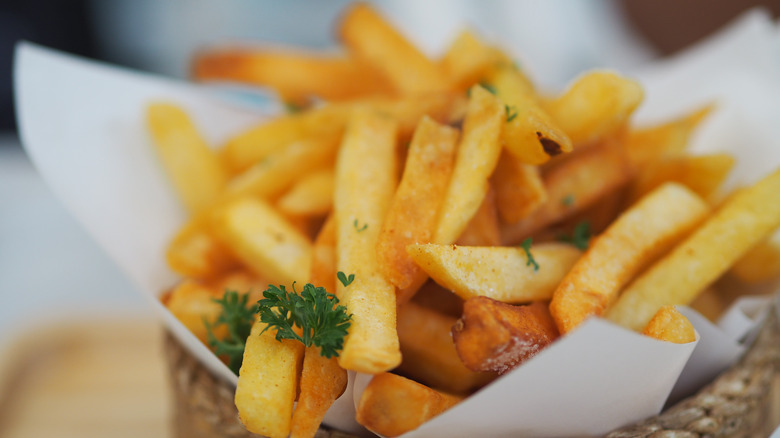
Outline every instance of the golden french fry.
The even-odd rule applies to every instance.
[[[519,303],[550,299],[555,288],[580,256],[582,252],[569,244],[552,242],[533,245],[530,251],[538,266],[538,271],[528,258],[525,250],[521,248],[503,247],[469,247],[434,244],[410,245],[408,251],[413,260],[438,283],[465,299],[482,296],[509,303]]]
[[[499,50],[485,45],[472,31],[464,30],[454,40],[440,62],[440,68],[448,78],[453,90],[465,91],[480,80],[487,76],[488,72],[498,64],[512,64],[511,60]]]
[[[150,104],[147,110],[147,122],[161,162],[187,210],[192,214],[202,211],[215,201],[227,182],[227,173],[215,152],[211,150],[200,135],[187,115],[182,109],[172,104],[164,103]]]
[[[653,318],[648,323],[642,333],[647,336],[660,340],[681,344],[693,342],[696,340],[695,331],[692,323],[672,305],[668,305],[660,308]]]
[[[293,185],[287,193],[280,197],[277,203],[277,207],[282,213],[292,216],[322,216],[328,213],[332,208],[332,202],[334,182],[334,171],[330,168],[326,168],[300,176],[298,181]]]
[[[213,324],[219,316],[222,310],[221,306],[212,300],[221,297],[221,292],[217,295],[214,290],[201,282],[185,279],[173,288],[165,304],[172,314],[202,342],[208,346],[208,339],[206,327],[203,321]],[[225,338],[227,327],[222,325],[214,328],[214,335],[220,339]]]
[[[510,65],[493,71],[488,80],[495,89],[498,96],[505,104],[506,122],[503,126],[502,137],[506,149],[521,161],[528,164],[538,165],[547,161],[553,156],[572,151],[572,142],[567,135],[538,104],[528,81],[517,68]]]
[[[352,323],[342,351],[339,357],[339,364],[344,368],[374,374],[392,369],[400,363],[401,359],[396,328],[396,299],[394,286],[384,278],[379,269],[376,250],[376,243],[395,189],[397,169],[395,149],[397,132],[397,124],[390,118],[371,112],[356,112],[350,121],[336,163],[336,176],[334,198],[334,212],[336,225],[337,270],[356,277],[348,286],[337,284],[337,296],[352,316]]]
[[[336,137],[325,136],[320,138],[310,138],[292,143],[286,147],[269,155],[242,173],[230,180],[223,195],[224,198],[239,197],[249,195],[267,199],[275,198],[291,187],[301,175],[305,175],[313,171],[327,167],[334,161],[340,139]]]
[[[399,137],[403,139],[409,139],[425,115],[442,124],[448,124],[456,122],[462,119],[466,109],[466,97],[461,94],[441,93],[427,93],[411,96],[406,96],[402,98],[390,99],[385,98],[379,99],[371,99],[359,104],[362,110],[370,110],[386,114],[395,119],[398,123]]]
[[[353,105],[343,104],[328,104],[323,107],[299,113],[279,117],[242,132],[229,140],[221,151],[223,161],[233,173],[239,173],[243,171],[267,157],[282,150],[291,144],[312,139],[333,139],[338,140],[343,132],[345,123],[353,109]]]
[[[626,123],[633,112],[643,99],[644,95],[643,89],[637,82],[608,71],[593,71],[580,76],[567,91],[557,98],[543,103],[543,107],[553,120],[568,136],[574,145],[578,145],[595,141],[608,136]]]
[[[358,403],[356,417],[357,422],[375,433],[391,437],[397,436],[417,428],[424,423],[460,402],[462,398],[439,392],[413,381],[400,376],[388,373],[383,373],[374,376],[365,389]]]
[[[780,278],[780,243],[771,239],[760,243],[753,248],[737,261],[732,267],[730,272],[743,282],[750,284],[756,284],[766,282]]]
[[[504,109],[500,101],[492,94],[480,86],[475,86],[471,90],[467,113],[451,179],[440,212],[440,216],[434,237],[434,242],[447,244],[455,242],[481,205],[488,190],[488,180],[496,166],[501,150],[500,134],[504,120]]]
[[[501,155],[497,166],[491,178],[492,185],[495,189],[496,195],[496,206],[501,219],[507,223],[514,223],[528,216],[542,205],[547,199],[547,194],[538,167],[526,164],[521,161],[516,157],[504,151]]]
[[[690,156],[684,155],[663,157],[642,169],[631,186],[631,191],[628,202],[632,202],[640,198],[665,182],[672,181],[685,185],[704,199],[710,199],[726,178],[735,162],[734,157],[728,154],[709,154],[711,155]]]
[[[212,228],[220,240],[249,268],[270,282],[276,284],[291,285],[296,281],[303,284],[308,280],[312,254],[311,242],[265,201],[252,198],[241,198],[218,207],[211,217]]]
[[[243,49],[239,48],[218,48],[205,51],[196,55],[192,67],[192,75],[197,80],[227,80],[272,87],[287,101],[297,101],[315,96],[328,100],[341,100],[379,94],[388,94],[392,92],[392,86],[382,75],[364,63],[350,57],[325,55],[303,52]]]
[[[292,418],[290,438],[309,438],[314,437],[325,414],[336,399],[343,393],[347,386],[348,380],[347,372],[338,365],[337,357],[328,358],[321,356],[319,347],[312,346],[305,349],[302,370],[300,380],[300,394]]]
[[[456,244],[466,246],[495,246],[500,245],[500,233],[498,215],[496,207],[496,198],[494,190],[490,189],[486,195],[482,203],[457,240]],[[426,243],[421,241],[419,243]]]
[[[504,225],[501,230],[502,240],[505,244],[513,244],[519,242],[551,224],[568,218],[590,206],[608,194],[614,192],[629,180],[634,172],[628,165],[619,139],[612,139],[604,143],[580,152],[576,155],[552,168],[543,178],[549,200],[529,216],[515,223]]]
[[[496,376],[490,373],[476,373],[466,368],[459,358],[452,340],[451,329],[457,322],[457,318],[445,315],[411,302],[400,307],[398,314],[398,331],[403,359],[398,371],[424,384],[449,393],[464,394],[485,385]]]
[[[243,359],[235,394],[235,402],[240,420],[248,431],[271,438],[284,438],[290,434],[293,409],[298,386],[298,378],[303,357],[303,344],[295,340],[285,339],[277,342],[274,330],[263,331],[267,325],[257,320],[254,324],[247,340]]]
[[[410,144],[405,168],[401,181],[395,193],[377,242],[377,255],[379,269],[390,282],[400,289],[410,287],[422,273],[406,252],[406,246],[411,243],[428,242],[432,240],[438,214],[453,168],[458,134],[457,130],[437,123],[426,116],[421,121]],[[404,302],[411,296],[399,297],[399,301]]]
[[[694,130],[709,114],[713,109],[714,105],[708,105],[676,119],[653,127],[637,129],[631,129],[628,133],[626,139],[626,149],[629,159],[634,167],[641,167],[665,155],[679,154],[684,151]]]
[[[318,287],[323,287],[332,293],[337,290],[336,285],[337,276],[336,265],[336,232],[334,216],[331,214],[326,220],[315,239],[312,251],[312,258],[310,282]]]
[[[504,374],[539,352],[560,336],[550,315],[546,302],[535,302],[529,305],[515,306],[490,299],[486,297],[475,297],[465,301],[463,315],[451,331],[458,355],[467,368],[477,371],[492,371]]]
[[[350,8],[344,16],[338,31],[341,40],[347,48],[356,58],[364,60],[386,76],[401,94],[416,94],[428,92],[445,91],[448,85],[443,73],[436,64],[425,56],[389,23],[367,4],[359,3]]]
[[[216,238],[210,228],[206,215],[202,214],[190,219],[177,233],[169,245],[166,252],[166,259],[170,268],[174,271],[187,277],[202,279],[213,278],[239,265],[238,260],[220,240]]]
[[[753,247],[767,237],[780,223],[780,203],[776,202],[780,187],[780,170],[776,170],[752,186],[741,191],[732,197],[690,236],[628,286],[615,304],[606,314],[609,319],[621,325],[637,330],[645,326],[658,309],[664,305],[687,304]]]
[[[568,333],[591,316],[600,316],[616,298],[621,288],[631,280],[634,275],[667,251],[695,227],[704,220],[709,211],[707,204],[693,192],[678,184],[667,183],[645,197],[620,216],[605,232],[598,236],[557,287],[550,305],[550,310],[559,330],[563,334]]]

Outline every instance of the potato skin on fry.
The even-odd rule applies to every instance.
[[[559,334],[545,302],[538,302],[523,306],[515,306],[503,303],[484,297],[474,297],[464,303],[463,317],[453,326],[452,333],[458,354],[466,367],[474,371],[493,371],[504,374],[539,352],[548,345],[558,338]]]

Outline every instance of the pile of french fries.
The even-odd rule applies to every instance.
[[[348,369],[375,375],[357,404],[357,421],[374,432],[393,437],[412,430],[526,360],[591,317],[600,316],[663,341],[686,343],[696,338],[692,326],[673,306],[702,302],[722,309],[726,295],[712,285],[726,274],[753,285],[780,277],[780,248],[768,238],[780,223],[780,170],[730,194],[719,190],[735,160],[726,154],[690,155],[684,150],[693,131],[711,110],[710,105],[653,127],[632,127],[631,116],[644,97],[639,83],[608,71],[586,72],[558,95],[541,94],[507,54],[467,31],[460,34],[440,60],[427,58],[372,8],[357,3],[344,14],[338,30],[345,54],[327,55],[223,47],[198,54],[193,73],[197,80],[233,80],[275,88],[284,100],[304,109],[266,121],[214,149],[206,144],[182,108],[170,103],[152,103],[147,118],[160,159],[190,216],[167,249],[169,266],[185,278],[164,297],[168,308],[205,343],[205,323],[215,320],[220,308],[214,301],[227,289],[249,292],[255,302],[267,284],[311,283],[334,292],[353,318],[341,355],[329,359],[293,340],[278,341],[258,320],[247,342],[235,400],[243,424],[252,432],[271,437],[313,437],[328,407],[346,390]],[[338,271],[355,276],[350,284],[336,281]]]

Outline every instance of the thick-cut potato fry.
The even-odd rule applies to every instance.
[[[329,166],[334,160],[340,142],[339,138],[327,136],[319,138],[311,138],[295,142],[280,150],[269,155],[242,173],[231,179],[227,186],[223,197],[228,198],[249,195],[267,199],[278,197],[293,185],[301,175]]]
[[[538,167],[526,164],[513,155],[504,151],[492,176],[491,181],[496,193],[496,206],[501,219],[507,223],[514,223],[528,216],[542,205],[547,199],[547,194]]]
[[[318,171],[314,171],[308,174],[302,175],[298,181],[277,201],[277,207],[282,213],[292,216],[321,216],[327,214],[332,208],[332,202],[334,182],[334,171],[330,168],[326,168]]]
[[[465,114],[467,102],[465,96],[461,94],[438,93],[423,94],[393,99],[370,99],[360,104],[361,111],[371,110],[388,115],[398,121],[399,138],[405,140],[411,137],[423,117],[427,116],[442,124],[450,124],[461,120]]]
[[[501,150],[500,134],[505,111],[500,101],[492,94],[480,86],[474,86],[471,90],[467,113],[464,122],[463,131],[459,144],[452,176],[440,212],[439,220],[434,237],[434,242],[446,244],[455,242],[481,205],[489,187],[488,180],[496,166]]]
[[[750,284],[756,284],[766,282],[780,278],[780,243],[771,239],[758,244],[735,263],[730,272],[743,282]]]
[[[468,247],[434,244],[410,245],[408,251],[413,260],[438,283],[465,299],[482,296],[509,303],[519,303],[550,299],[555,288],[580,256],[582,252],[569,244],[559,243],[541,243],[531,247],[531,254],[539,267],[537,272],[522,248],[500,247]]]
[[[695,129],[709,114],[713,110],[714,105],[708,105],[676,119],[653,127],[637,129],[630,129],[626,137],[626,151],[630,161],[634,167],[641,167],[665,155],[672,155],[681,153],[687,148],[690,137]]]
[[[557,338],[559,334],[549,312],[547,302],[536,302],[529,305],[515,306],[490,299],[486,297],[476,297],[465,301],[463,316],[453,328],[452,333],[457,352],[466,367],[475,371],[492,371],[504,374],[538,353]]]
[[[400,289],[410,287],[422,273],[406,252],[406,246],[413,243],[426,243],[432,240],[439,212],[453,169],[458,133],[454,128],[438,124],[426,116],[421,121],[410,144],[405,168],[401,181],[395,193],[377,242],[377,259],[380,270],[388,280]],[[399,302],[406,302],[411,296],[399,297]]]
[[[448,84],[445,76],[437,64],[426,57],[389,23],[366,4],[358,3],[349,9],[344,16],[338,31],[341,40],[347,48],[356,58],[364,60],[386,76],[401,94],[415,94],[440,91],[446,91]]]
[[[685,185],[704,199],[710,199],[726,178],[735,162],[734,157],[728,154],[709,154],[711,155],[690,156],[684,155],[663,157],[642,169],[631,186],[631,192],[629,196],[630,203],[640,198],[665,182],[673,181]]]
[[[242,132],[229,140],[224,146],[221,152],[223,161],[233,173],[240,173],[270,155],[277,153],[291,144],[301,141],[312,139],[334,139],[338,140],[343,132],[345,123],[353,109],[353,105],[343,104],[329,104],[319,108],[279,117]]]
[[[513,224],[507,224],[502,227],[502,241],[506,244],[513,244],[521,241],[536,232],[551,224],[565,219],[583,210],[608,194],[613,192],[626,183],[633,174],[633,170],[628,166],[619,139],[611,139],[604,143],[580,152],[574,157],[561,163],[550,170],[551,171],[542,177],[548,194],[548,201],[529,216]]]
[[[500,245],[500,233],[498,215],[496,207],[496,200],[495,191],[490,189],[486,195],[482,203],[457,240],[457,245],[470,246],[495,246]]]
[[[314,437],[325,414],[336,399],[343,393],[347,386],[348,380],[347,372],[338,365],[337,357],[327,358],[320,354],[320,347],[310,346],[305,349],[300,382],[300,393],[292,417],[291,438],[309,438]]]
[[[440,414],[461,401],[462,397],[454,396],[439,392],[413,381],[397,375],[388,373],[383,373],[374,376],[365,389],[357,406],[356,420],[366,428],[378,434],[391,437],[397,436],[415,429],[427,421]]]
[[[351,326],[339,359],[339,364],[344,368],[371,374],[379,373],[393,368],[400,363],[401,358],[396,328],[396,298],[394,286],[384,278],[379,269],[376,250],[377,240],[395,190],[397,169],[395,148],[396,144],[397,124],[390,118],[371,112],[355,112],[346,131],[336,165],[336,181],[334,197],[334,209],[337,243],[337,269],[348,275],[354,274],[354,281],[346,286],[341,283],[337,284],[337,296],[352,315]]]
[[[257,320],[253,325],[251,332],[246,342],[246,346],[235,394],[235,402],[240,420],[248,431],[271,438],[283,438],[288,436],[290,432],[294,404],[298,386],[298,378],[303,357],[303,346],[300,342],[288,339],[276,341],[274,329],[261,333],[267,325]]]
[[[615,304],[606,314],[609,319],[619,324],[639,331],[663,305],[687,304],[753,247],[766,238],[780,223],[780,204],[777,200],[777,195],[780,191],[780,170],[776,170],[752,186],[741,191],[731,198],[689,237],[673,249],[673,251],[652,266],[626,289]]]
[[[251,198],[244,198],[235,200],[217,208],[212,217],[212,228],[221,241],[249,268],[270,282],[276,284],[291,285],[296,281],[304,284],[309,277],[312,253],[311,242],[287,221],[272,207],[262,200]]]
[[[694,327],[688,319],[683,315],[672,305],[668,305],[660,308],[653,318],[649,322],[642,332],[645,335],[656,339],[674,343],[683,344],[692,342],[696,339]]]
[[[457,318],[445,315],[411,302],[400,307],[398,315],[398,332],[403,360],[398,370],[403,374],[431,387],[453,394],[464,394],[485,385],[496,376],[490,373],[476,373],[466,368],[459,358],[452,340],[451,329],[457,322]]]
[[[486,45],[472,32],[464,29],[454,40],[440,62],[440,68],[448,78],[452,90],[465,91],[480,80],[486,77],[489,71],[499,64],[511,64],[509,57],[497,49]]]
[[[147,121],[160,160],[184,205],[191,214],[201,212],[215,201],[227,182],[227,173],[215,152],[211,150],[200,135],[187,115],[182,109],[172,104],[164,103],[150,104],[147,111]]]
[[[187,277],[202,279],[213,278],[239,265],[238,260],[220,240],[216,238],[210,228],[206,213],[190,219],[177,233],[169,245],[166,252],[166,259],[170,268],[174,271]]]
[[[595,141],[605,137],[622,127],[643,99],[644,91],[637,82],[608,71],[593,71],[580,76],[566,92],[557,98],[543,103],[543,107],[553,120],[569,137],[575,146]]]
[[[506,149],[524,163],[536,165],[546,162],[553,156],[572,151],[572,142],[566,134],[539,105],[527,80],[518,69],[510,65],[494,70],[488,79],[495,89],[498,96],[505,104],[506,122],[503,126],[502,137]]]
[[[299,51],[264,50],[240,48],[218,48],[204,51],[196,55],[192,65],[192,74],[195,80],[227,80],[272,87],[287,101],[298,101],[315,96],[328,100],[341,100],[380,94],[390,94],[393,89],[391,84],[378,72],[364,63],[350,57],[338,56],[329,56]]]
[[[667,183],[648,195],[624,213],[593,241],[585,254],[577,262],[557,287],[550,305],[550,310],[560,332],[564,334],[574,329],[589,317],[601,315],[616,298],[621,288],[631,280],[633,276],[668,250],[706,218],[709,211],[707,204],[694,193],[683,186],[673,183]]]

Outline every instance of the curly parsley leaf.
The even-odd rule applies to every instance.
[[[527,260],[526,266],[533,266],[535,272],[539,271],[539,266],[533,256],[531,252],[532,238],[529,237],[522,242],[520,246],[525,252]]]
[[[571,236],[563,235],[559,236],[558,240],[571,244],[583,251],[588,249],[589,243],[591,237],[590,225],[588,221],[582,221],[576,225]]]
[[[222,307],[221,312],[213,325],[204,319],[204,323],[207,333],[207,339],[210,346],[214,348],[215,354],[227,356],[228,360],[228,366],[237,375],[242,363],[246,340],[250,333],[254,318],[255,310],[254,306],[248,305],[248,294],[240,294],[235,291],[226,290],[222,298],[212,300]],[[214,333],[214,329],[224,324],[227,328],[227,336],[223,339],[218,339]]]
[[[287,291],[284,286],[276,286],[270,285],[263,293],[264,298],[258,302],[258,310],[260,321],[268,325],[263,331],[273,328],[276,330],[275,340],[290,339],[298,340],[306,346],[314,345],[320,348],[322,356],[329,358],[339,355],[339,351],[343,348],[344,338],[347,334],[350,326],[351,315],[346,314],[346,306],[338,305],[339,301],[335,295],[328,293],[323,287],[316,287],[309,283],[305,285],[301,292],[297,293],[294,288],[292,292]],[[301,330],[299,335],[293,327],[297,327]]]

